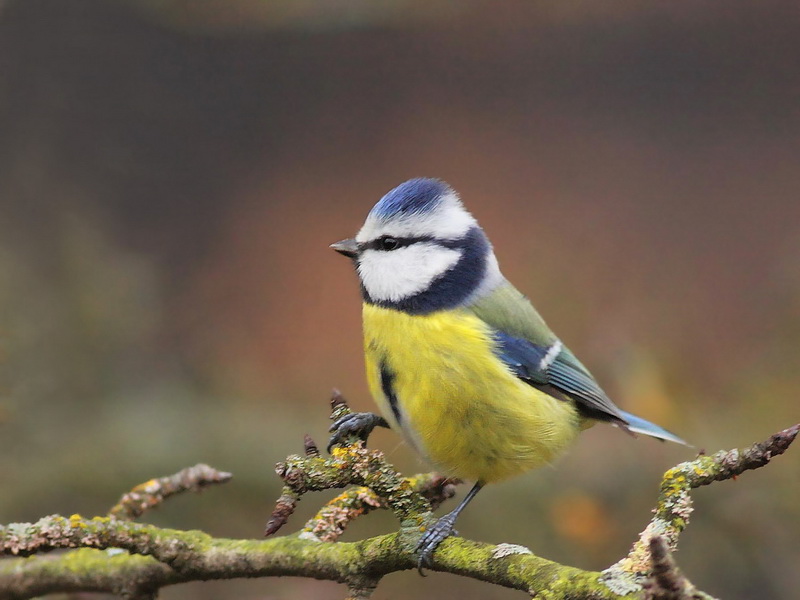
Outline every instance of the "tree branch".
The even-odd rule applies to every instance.
[[[76,515],[69,518],[53,515],[32,524],[15,524],[0,529],[0,551],[31,558],[0,562],[0,589],[15,592],[1,598],[26,598],[62,587],[43,590],[36,579],[54,565],[60,570],[64,563],[71,563],[73,581],[77,577],[83,583],[77,589],[122,593],[120,587],[110,587],[109,583],[133,576],[138,580],[148,577],[155,588],[174,583],[199,580],[273,576],[303,576],[336,581],[361,590],[372,587],[386,574],[417,567],[413,541],[418,537],[419,529],[415,528],[351,543],[324,543],[292,535],[263,540],[236,540],[211,537],[199,531],[181,531],[99,517],[84,519]],[[526,591],[569,590],[573,598],[614,598],[618,596],[598,585],[599,574],[561,565],[522,551],[507,553],[497,546],[453,538],[443,543],[437,558],[437,569]],[[103,550],[113,548],[128,551],[96,552],[80,550],[47,561],[33,554],[61,548],[79,547]],[[27,588],[18,588],[27,581]]]
[[[663,477],[653,518],[633,546],[629,554],[604,572],[607,578],[632,576],[634,580],[641,581],[651,568],[651,540],[655,537],[662,537],[670,551],[676,548],[679,535],[688,524],[693,509],[690,491],[715,482],[735,478],[745,472],[765,466],[773,457],[784,453],[795,439],[800,431],[800,423],[772,436],[767,440],[742,449],[720,451],[711,456],[702,455],[693,460],[679,464],[666,472]]]
[[[715,600],[710,596],[697,590],[679,569],[673,558],[666,541],[663,537],[657,536],[651,538],[649,545],[652,566],[650,575],[645,581],[643,586],[646,600]]]
[[[0,600],[18,600],[56,591],[106,591],[134,600],[152,599],[162,586],[189,581],[291,575],[330,580],[346,584],[350,600],[367,600],[385,574],[416,567],[416,542],[431,518],[431,506],[453,496],[453,482],[436,475],[400,476],[379,451],[366,449],[361,441],[334,449],[328,458],[321,457],[312,439],[305,437],[305,456],[290,456],[275,468],[285,486],[266,530],[271,534],[286,523],[298,500],[308,491],[350,487],[325,505],[297,534],[261,540],[216,539],[202,532],[165,529],[112,517],[50,516],[33,523],[0,526],[0,553],[19,557],[0,560]],[[561,565],[533,555],[527,548],[507,544],[491,545],[455,538],[445,540],[434,555],[433,569],[458,574],[539,595],[597,600],[645,595],[655,600],[707,600],[677,569],[670,554],[691,513],[690,490],[765,465],[774,456],[785,451],[800,431],[800,424],[750,448],[720,452],[681,464],[666,472],[653,518],[628,556],[602,573]],[[171,477],[151,481],[134,488],[109,514],[126,518],[137,516],[175,493],[226,480],[230,476],[200,464]],[[350,543],[335,542],[353,519],[372,510],[386,507],[400,520],[399,532]],[[80,548],[54,557],[40,556],[50,550]],[[340,398],[334,405],[335,418],[348,409]]]
[[[317,514],[305,524],[301,531],[301,536],[309,535],[311,539],[327,542],[336,541],[344,532],[348,524],[358,517],[378,508],[387,509],[388,505],[384,499],[367,486],[349,488],[323,506]],[[424,496],[433,511],[446,500],[455,496],[455,483],[459,482],[434,473],[426,473],[403,479],[403,483],[408,485],[411,490]]]

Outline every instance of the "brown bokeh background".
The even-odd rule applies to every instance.
[[[146,519],[164,526],[205,529],[214,535],[258,537],[280,489],[272,464],[301,448],[304,432],[325,441],[328,393],[337,385],[359,410],[372,407],[362,374],[358,288],[350,266],[326,246],[356,231],[368,209],[387,189],[412,176],[440,176],[455,186],[494,242],[506,275],[532,298],[551,324],[622,406],[667,426],[708,451],[749,444],[797,421],[800,383],[800,14],[792,1],[662,3],[358,1],[7,0],[0,3],[0,376],[0,522],[33,520],[48,513],[103,513],[133,484],[202,461],[235,473],[235,481],[201,495],[175,499]],[[465,514],[458,529],[470,539],[524,544],[543,557],[601,570],[620,557],[649,518],[661,473],[693,452],[596,427],[558,465],[485,490]],[[767,469],[697,491],[694,520],[682,539],[678,560],[700,588],[729,600],[791,598],[800,585],[800,461],[794,450]],[[344,590],[333,583],[286,579],[184,585],[167,590],[163,598],[340,599]],[[387,577],[375,595],[378,600],[411,597],[519,598],[521,594],[451,576],[408,572]],[[373,441],[407,472],[425,469],[393,433],[380,432]],[[398,524],[377,513],[356,524],[348,539],[390,531]],[[288,528],[297,528],[327,496],[308,497]]]

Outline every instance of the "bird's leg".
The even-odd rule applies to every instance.
[[[376,414],[367,412],[351,412],[333,422],[329,430],[332,434],[327,447],[329,453],[333,446],[340,443],[349,436],[357,436],[365,442],[372,431],[375,427],[380,427],[389,428],[388,422],[382,417]]]
[[[452,535],[457,535],[454,526],[457,517],[483,486],[483,482],[477,482],[470,490],[464,498],[454,510],[437,520],[422,536],[417,546],[418,560],[418,570],[421,575],[425,576],[423,569],[431,566],[431,561],[433,553],[441,542]]]

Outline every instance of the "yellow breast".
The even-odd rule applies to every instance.
[[[413,315],[365,304],[363,310],[367,376],[370,389],[385,418],[433,463],[450,475],[485,482],[497,481],[550,462],[573,440],[579,430],[580,419],[571,402],[559,400],[519,380],[493,353],[494,341],[486,324],[467,310],[444,311],[425,315]]]

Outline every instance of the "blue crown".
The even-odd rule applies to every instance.
[[[387,219],[406,214],[423,214],[434,210],[440,203],[443,196],[451,190],[450,186],[441,180],[429,178],[415,178],[401,184],[386,194],[371,210],[372,215],[382,219]]]

